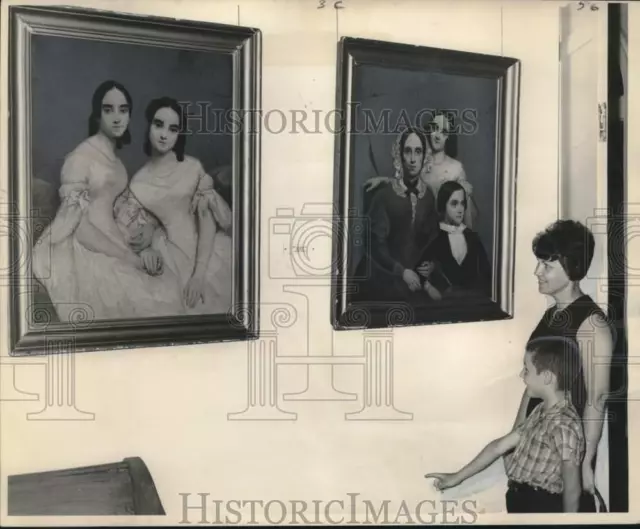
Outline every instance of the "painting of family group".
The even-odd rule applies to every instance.
[[[474,301],[483,302],[492,298],[495,283],[496,225],[499,220],[496,206],[497,114],[498,80],[490,78],[365,64],[355,67],[352,108],[354,114],[350,199],[367,228],[365,240],[351,246],[350,283],[356,286],[352,299],[358,302],[407,303],[414,307],[452,306]]]
[[[232,302],[232,135],[210,125],[212,108],[223,114],[232,106],[232,57],[226,54],[39,35],[33,36],[31,114],[32,169],[31,202],[37,219],[31,260],[36,306],[48,308],[53,321],[66,322],[83,312],[82,319],[104,320],[227,313]]]

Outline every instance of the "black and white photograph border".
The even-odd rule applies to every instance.
[[[332,285],[331,323],[336,330],[371,328],[511,319],[514,315],[514,287],[516,220],[515,202],[516,197],[519,99],[521,62],[515,58],[349,37],[343,37],[338,44],[337,92],[336,103],[338,122],[336,127],[334,182],[334,207],[337,213],[341,236],[334,237],[333,246],[334,279]],[[371,237],[367,220],[356,197],[354,138],[357,134],[355,80],[356,66],[370,65],[397,71],[398,69],[488,78],[497,81],[496,105],[493,203],[494,217],[492,231],[493,245],[487,256],[492,269],[491,294],[489,298],[458,301],[444,300],[425,306],[408,306],[408,314],[394,322],[388,320],[385,303],[354,300],[354,294],[360,287],[360,276],[352,272],[354,261],[353,253],[354,245],[364,245]],[[420,129],[422,123],[411,124]],[[403,300],[392,300],[394,305]],[[364,254],[371,255],[368,247]]]
[[[9,285],[9,332],[3,334],[9,341],[10,354],[16,356],[179,345],[255,339],[258,331],[259,283],[259,202],[260,132],[257,119],[261,98],[261,33],[259,29],[205,22],[186,21],[152,16],[142,16],[85,8],[25,6],[9,6],[9,152],[7,186],[10,196],[5,219],[8,229],[9,268],[4,279]],[[232,277],[232,304],[228,313],[93,321],[84,315],[68,323],[50,321],[32,301],[33,280],[31,262],[33,224],[40,212],[33,210],[32,183],[32,105],[33,77],[31,49],[34,36],[61,36],[79,40],[229,55],[232,63],[232,108],[243,116],[241,131],[232,135]],[[69,351],[52,351],[45,344],[56,337],[72,338]]]

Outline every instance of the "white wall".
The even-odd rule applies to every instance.
[[[143,457],[151,471],[168,516],[152,523],[179,523],[182,517],[180,492],[207,492],[217,499],[345,499],[348,492],[357,492],[370,499],[417,501],[437,496],[422,476],[426,471],[452,471],[476,453],[486,442],[509,429],[523,388],[518,376],[524,344],[548,303],[537,293],[531,242],[537,231],[556,219],[558,155],[558,5],[552,2],[402,1],[345,0],[336,35],[336,16],[332,9],[316,10],[316,2],[287,0],[100,2],[103,8],[236,24],[240,7],[240,22],[263,30],[263,109],[334,108],[336,37],[347,35],[511,56],[522,60],[515,295],[515,318],[509,321],[408,328],[395,330],[395,406],[414,415],[411,422],[345,422],[343,413],[360,410],[361,402],[283,402],[281,408],[299,413],[296,422],[228,422],[226,414],[246,408],[247,345],[243,343],[91,353],[77,355],[77,407],[96,414],[93,422],[43,422],[26,420],[25,413],[40,410],[41,403],[2,403],[2,428],[0,432],[1,484],[8,475],[109,462],[136,455]],[[262,301],[292,303],[300,313],[301,322],[280,335],[278,345],[280,354],[302,354],[309,337],[312,354],[328,354],[335,340],[335,354],[360,354],[362,332],[333,333],[329,323],[329,288],[299,289],[309,297],[308,311],[302,297],[281,292],[285,282],[267,278],[269,220],[279,206],[299,209],[304,202],[332,201],[333,137],[329,135],[265,135],[262,144]],[[355,367],[336,369],[338,388],[360,395],[361,377]],[[304,370],[282,367],[283,380],[278,392],[304,390]],[[22,389],[41,392],[41,372],[22,369],[19,378]],[[485,499],[488,512],[501,506],[503,490],[497,486]],[[6,188],[6,144],[1,152],[3,184]],[[2,5],[2,35],[6,36],[7,4]],[[45,520],[11,519],[11,523],[45,524]],[[3,38],[3,73],[6,77],[7,37]],[[6,488],[2,486],[3,520],[6,513]],[[149,523],[144,517],[116,523]],[[6,111],[6,86],[2,85],[3,115]],[[107,524],[102,518],[82,522]],[[81,523],[78,519],[65,519],[66,524]],[[5,119],[0,134],[6,136]]]
[[[607,163],[607,144],[599,139],[598,107],[607,100],[607,10],[578,9],[576,3],[570,3],[561,9],[560,21],[561,29],[560,65],[561,87],[561,127],[560,136],[561,178],[560,217],[573,219],[584,223],[592,229],[596,238],[594,257],[588,274],[582,284],[583,291],[605,306],[607,302],[606,286],[607,266],[606,209],[607,205],[606,179]]]

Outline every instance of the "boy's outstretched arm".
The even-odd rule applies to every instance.
[[[581,484],[581,467],[572,461],[563,461],[562,466],[563,492],[563,508],[564,512],[578,512],[579,508],[580,499],[582,491]]]
[[[514,430],[508,434],[492,441],[469,463],[457,472],[453,474],[447,474],[433,473],[424,475],[427,478],[436,478],[436,488],[443,489],[455,486],[485,469],[503,455],[516,447],[520,438],[520,434],[519,430]]]

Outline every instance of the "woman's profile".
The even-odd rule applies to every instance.
[[[133,176],[128,190],[119,198],[115,208],[116,215],[132,234],[143,234],[147,244],[162,256],[163,268],[172,272],[182,293],[182,313],[187,314],[211,314],[227,312],[230,308],[232,291],[231,238],[228,232],[231,226],[231,209],[214,188],[214,181],[204,170],[199,160],[185,154],[186,136],[186,120],[182,109],[176,100],[167,97],[151,100],[145,111],[148,126],[145,139],[144,149],[150,160]]]
[[[129,126],[132,104],[131,96],[122,84],[111,80],[103,82],[94,92],[88,127],[89,136],[65,157],[61,173],[61,185],[59,189],[61,204],[52,223],[47,227],[34,247],[32,257],[32,269],[35,276],[46,288],[59,319],[66,322],[76,310],[89,312],[86,317],[97,319],[114,319],[153,315],[169,315],[173,313],[178,292],[167,287],[159,276],[153,277],[161,258],[150,248],[137,253],[131,249],[113,216],[113,203],[128,184],[127,172],[116,151],[131,141]]]

